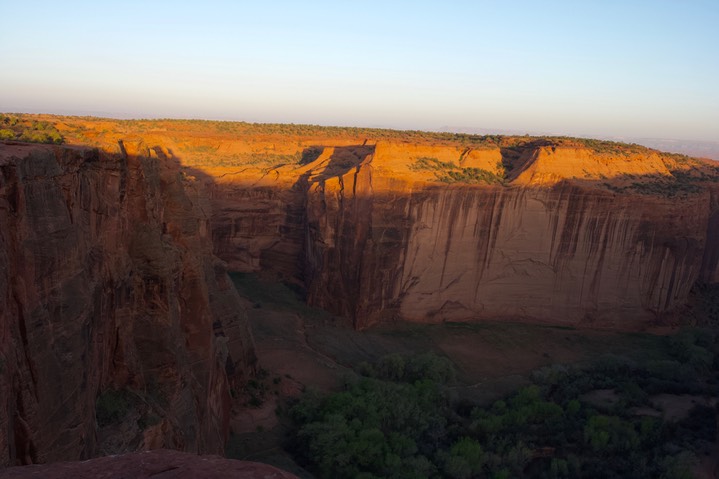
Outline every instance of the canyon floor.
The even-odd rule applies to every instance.
[[[243,407],[232,428],[233,432],[226,452],[228,457],[267,463],[287,470],[301,477],[314,477],[299,466],[283,448],[287,427],[284,415],[292,401],[308,388],[324,392],[339,390],[345,379],[353,375],[362,362],[372,363],[389,354],[396,353],[416,354],[430,352],[450,359],[458,373],[454,391],[456,399],[486,406],[529,384],[532,372],[548,366],[589,364],[601,358],[620,358],[639,362],[666,359],[669,353],[667,340],[679,329],[661,328],[644,332],[622,332],[500,321],[424,324],[402,322],[388,323],[362,331],[354,330],[349,320],[332,315],[321,309],[308,307],[294,290],[279,282],[246,273],[235,273],[232,278],[247,308],[261,369],[258,381],[248,399],[251,407]],[[663,414],[669,417],[683,417],[700,398],[668,395],[663,398]],[[698,477],[710,477],[719,464],[716,458],[706,457]]]

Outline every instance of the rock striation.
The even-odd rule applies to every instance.
[[[494,137],[239,123],[87,121],[66,117],[56,124],[70,142],[108,145],[124,137],[173,152],[183,167],[202,172],[211,209],[210,227],[214,251],[232,270],[262,272],[304,286],[310,303],[351,318],[359,329],[390,318],[426,322],[490,318],[633,329],[655,322],[675,321],[694,284],[719,282],[719,170],[715,163],[630,145],[564,138]]]
[[[654,322],[675,321],[695,284],[719,282],[719,170],[715,163],[635,146],[581,139],[476,136],[284,125],[169,121],[122,122],[64,117],[54,121],[69,143],[109,146],[121,138],[162,151],[207,191],[213,252],[233,270],[263,272],[305,288],[309,303],[352,318],[357,329],[390,319],[430,322],[490,318],[636,330]]]
[[[202,183],[182,172],[179,164],[159,150],[153,156],[140,156],[124,150],[114,155],[94,148],[0,143],[0,466],[80,459],[141,448],[165,447],[194,452],[222,453],[227,436],[232,388],[241,388],[254,369],[256,360],[244,310],[226,273],[226,265],[212,254],[209,199]],[[116,419],[113,432],[97,426],[98,407]]]
[[[235,261],[234,266],[246,270],[270,270],[285,278],[299,278],[307,289],[309,303],[352,318],[356,327],[363,328],[388,318],[427,322],[485,319],[504,319],[627,329],[667,320],[686,303],[691,288],[698,282],[717,282],[717,173],[715,165],[652,154],[596,154],[585,148],[534,145],[505,153],[500,148],[470,152],[450,147],[381,143],[371,146],[327,148],[318,159],[291,172],[279,170],[275,187],[265,184],[262,190],[246,181],[215,185],[218,190],[234,192],[223,199],[261,195],[262,213],[249,223],[239,224],[250,207],[241,201],[214,203],[213,234],[217,254],[231,262],[237,252],[255,248],[248,261]],[[504,177],[493,183],[463,181],[460,175],[482,171],[490,180],[504,168]],[[431,158],[435,163],[428,168],[411,168],[420,159]],[[290,189],[281,185],[283,173],[297,178]],[[266,248],[258,244],[255,231],[266,238]]]
[[[502,318],[621,327],[627,323],[647,321],[681,304],[702,271],[711,196],[707,191],[681,199],[619,194],[579,182],[557,181],[539,167],[542,152],[534,152],[534,161],[515,173],[515,181],[508,186],[482,186],[454,184],[439,187],[410,181],[397,172],[396,162],[403,160],[399,147],[382,145],[349,173],[320,180],[308,188],[308,283],[311,302],[354,318],[357,327],[365,327],[391,314],[411,321],[433,321]],[[577,160],[575,151],[565,155]]]

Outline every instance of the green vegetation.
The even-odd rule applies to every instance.
[[[376,128],[323,126],[317,125],[295,124],[257,123],[222,121],[163,119],[156,120],[112,120],[125,125],[150,131],[160,122],[183,126],[197,127],[212,130],[216,132],[237,135],[269,135],[337,137],[344,137],[371,138],[377,140],[402,138],[409,140],[453,142],[476,147],[482,146],[486,147],[500,145],[509,138],[499,135],[480,135],[460,133],[438,132],[432,132],[416,130],[397,130]],[[102,120],[94,117],[81,117],[86,120]],[[534,138],[527,137],[522,140],[523,143]],[[512,138],[511,143],[517,143]]]
[[[409,167],[413,171],[432,171],[438,180],[445,183],[459,183],[476,184],[480,183],[491,184],[504,184],[505,180],[505,175],[498,175],[497,173],[484,169],[472,167],[461,167],[451,162],[443,162],[436,158],[430,157],[420,157]],[[500,163],[499,166],[500,171],[505,171]]]
[[[632,182],[627,186],[620,186],[604,183],[604,186],[611,190],[619,193],[628,192],[650,195],[668,197],[685,196],[689,194],[694,194],[702,191],[701,184],[710,181],[715,181],[719,180],[719,168],[715,167],[705,166],[705,171],[694,169],[689,171],[679,170],[671,171],[671,176],[650,175],[646,176],[640,176],[628,174],[623,175],[620,179]]]
[[[180,131],[185,128],[195,131],[204,131],[241,136],[264,135],[277,135],[307,137],[354,137],[361,141],[366,139],[377,140],[400,140],[412,142],[442,142],[477,148],[513,148],[525,146],[549,146],[584,147],[599,153],[627,156],[631,154],[651,151],[650,149],[634,144],[581,138],[559,137],[544,137],[489,135],[411,130],[396,130],[375,128],[345,127],[293,124],[255,123],[223,121],[165,119],[149,120],[118,120],[112,119],[108,121],[116,122],[120,131],[142,133],[167,130],[167,125],[174,130]],[[73,120],[94,121],[102,121],[107,119],[95,117],[68,117],[56,116],[61,120],[66,119],[70,124]],[[85,138],[84,126],[76,126],[75,134]],[[87,138],[90,145],[95,141],[91,138]]]
[[[585,147],[596,153],[618,156],[629,156],[633,154],[645,154],[654,150],[635,144],[583,138],[486,135],[460,133],[352,127],[342,127],[296,124],[257,123],[223,121],[168,119],[155,119],[123,120],[86,116],[73,117],[44,115],[40,117],[66,122],[71,135],[84,144],[98,146],[99,142],[96,133],[108,133],[107,129],[95,131],[85,125],[78,124],[77,120],[88,122],[110,121],[117,125],[115,131],[131,134],[174,131],[200,131],[237,136],[272,135],[331,138],[356,138],[360,141],[399,140],[410,142],[446,143],[475,148],[496,148],[511,149],[525,147]],[[35,120],[40,116],[27,114],[0,114],[0,139],[19,139],[17,124],[23,123],[33,129],[32,123],[51,123]],[[301,155],[276,155],[283,158],[272,158],[273,153],[228,155],[233,165],[249,160],[265,165],[306,163],[309,158]],[[37,133],[26,136],[34,141],[51,142],[62,142],[62,136],[50,126],[46,136]],[[195,147],[195,153],[210,155],[214,153],[211,147]],[[681,162],[686,155],[662,154]],[[198,161],[210,161],[200,155]],[[467,177],[472,179],[473,173],[469,172]]]
[[[645,182],[633,182],[629,188],[633,192],[645,195],[655,195],[669,197],[682,196],[688,194],[697,193],[701,191],[700,187],[694,184],[689,183],[689,184],[671,180],[669,181]]]
[[[261,367],[254,378],[250,379],[242,392],[245,404],[251,407],[256,408],[262,406],[266,400],[269,394],[279,395],[278,385],[281,383],[281,377],[274,377],[270,383],[269,376],[269,372]],[[238,393],[231,391],[233,397]]]
[[[301,164],[303,155],[299,153],[288,155],[269,153],[247,153],[225,154],[217,154],[215,149],[207,146],[199,146],[179,151],[188,164],[195,166],[252,166],[270,168],[278,168],[285,165],[297,165]]]
[[[61,144],[65,141],[63,137],[54,125],[46,121],[38,121],[27,118],[23,115],[6,115],[0,114],[0,140],[14,140],[26,142]]]
[[[580,146],[591,150],[596,153],[617,156],[628,156],[632,154],[637,154],[647,152],[649,148],[633,143],[629,144],[625,143],[594,139],[578,138],[560,137],[555,139],[555,143],[560,143],[564,146]]]
[[[415,356],[392,354],[372,364],[359,365],[360,376],[349,378],[343,390],[326,396],[310,391],[289,411],[294,426],[290,448],[298,460],[320,477],[347,478],[402,477],[498,478],[502,477],[689,478],[697,457],[711,450],[717,437],[716,408],[696,403],[687,414],[675,421],[664,420],[656,397],[689,394],[696,398],[719,396],[719,339],[714,331],[688,330],[664,339],[668,357],[637,362],[608,355],[583,368],[555,365],[532,373],[533,384],[485,408],[454,396],[455,374],[448,359],[430,354]]]
[[[620,186],[616,184],[604,183],[604,186],[613,191],[619,193],[627,192],[648,195],[670,197],[684,196],[701,192],[703,183],[719,181],[719,167],[710,163],[704,163],[699,160],[693,159],[685,155],[664,153],[663,163],[669,171],[670,175],[646,175],[624,174],[617,178],[627,186]],[[682,166],[677,169],[677,164]]]

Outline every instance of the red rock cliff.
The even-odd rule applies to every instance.
[[[689,290],[697,283],[719,281],[719,171],[714,163],[629,145],[557,138],[488,137],[281,125],[168,121],[142,122],[85,121],[63,117],[59,127],[71,142],[106,144],[121,138],[133,138],[174,151],[183,165],[203,171],[210,195],[212,239],[215,253],[237,271],[268,271],[283,278],[304,283],[311,303],[352,318],[359,329],[386,318],[431,321],[483,318],[512,319],[633,329],[666,318],[686,302]]]
[[[227,432],[231,387],[240,387],[255,366],[253,347],[244,314],[223,263],[211,254],[208,198],[202,183],[181,172],[178,164],[169,158],[151,158],[122,154],[106,154],[96,149],[12,144],[0,144],[0,453],[0,466],[77,459],[139,447],[166,447],[195,452],[222,453]],[[127,391],[152,410],[153,418],[137,417],[122,429],[123,442],[109,442],[97,432],[96,399],[105,391]]]
[[[361,328],[388,317],[427,322],[486,318],[531,320],[629,329],[656,320],[685,303],[690,289],[698,280],[713,281],[716,269],[716,171],[712,165],[681,165],[657,155],[628,157],[591,154],[587,150],[572,148],[531,148],[506,160],[514,162],[504,186],[428,183],[421,172],[408,171],[406,165],[428,154],[398,145],[379,144],[374,152],[345,173],[310,180],[307,203],[309,291],[311,302],[354,318],[356,326]],[[499,150],[484,153],[484,168],[489,171]],[[696,175],[696,185],[682,175]],[[688,182],[679,184],[675,176]]]

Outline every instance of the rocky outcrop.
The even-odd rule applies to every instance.
[[[215,479],[241,478],[246,479],[296,479],[295,475],[265,464],[227,459],[217,456],[201,456],[169,450],[154,450],[150,451],[104,457],[80,462],[65,462],[41,465],[13,467],[0,471],[0,477],[7,479],[41,478],[48,479],[122,479],[126,478],[141,479],[160,476],[164,479],[192,479],[196,478]]]
[[[351,208],[324,211],[323,222],[343,224],[341,233],[318,222],[312,232],[318,265],[310,283],[312,301],[354,317],[358,327],[364,327],[391,313],[412,321],[431,321],[504,318],[617,327],[646,322],[682,304],[700,272],[706,243],[704,234],[708,218],[706,199],[702,194],[680,203],[654,198],[632,198],[566,185],[546,190],[509,188],[450,188],[431,190],[390,201],[382,197],[366,196],[344,202],[368,204],[370,226],[358,222]]]
[[[227,169],[212,186],[214,251],[238,271],[264,271],[305,286],[311,304],[351,318],[359,329],[389,318],[429,322],[490,318],[629,329],[667,320],[686,303],[690,289],[698,282],[716,282],[719,258],[718,168],[710,163],[644,150],[598,152],[578,145],[560,146],[543,140],[512,148],[479,148],[380,141],[375,144],[317,147],[312,161],[302,165],[284,165],[260,171]]]
[[[516,164],[505,186],[456,184],[436,185],[411,180],[412,174],[402,175],[399,165],[411,163],[413,157],[403,158],[396,148],[379,148],[358,165],[356,170],[309,185],[307,202],[308,222],[309,301],[353,318],[358,329],[390,317],[423,322],[492,318],[631,329],[656,321],[685,304],[690,290],[698,280],[711,280],[716,267],[716,211],[712,191],[716,178],[677,197],[669,190],[681,185],[661,183],[654,175],[669,175],[670,164],[657,155],[646,158],[601,157],[582,150],[537,148],[511,158]],[[647,195],[619,186],[631,180],[636,189],[659,185],[668,189]]]
[[[182,172],[178,163],[157,150],[153,157],[105,153],[96,149],[0,143],[0,402],[0,466],[86,458],[102,453],[117,453],[141,447],[166,447],[195,452],[222,453],[226,439],[231,388],[240,388],[255,366],[253,346],[238,296],[227,276],[225,264],[212,255],[208,196],[202,182]],[[112,420],[98,426],[97,408]]]
[[[719,282],[719,170],[714,163],[635,146],[581,139],[476,136],[284,125],[196,122],[114,122],[63,118],[58,127],[69,142],[111,143],[122,137],[133,138],[175,153],[180,164],[200,171],[210,196],[213,251],[235,271],[261,271],[305,286],[309,302],[351,318],[358,329],[389,318],[430,321],[490,318],[635,329],[656,321],[674,321],[694,284]]]

